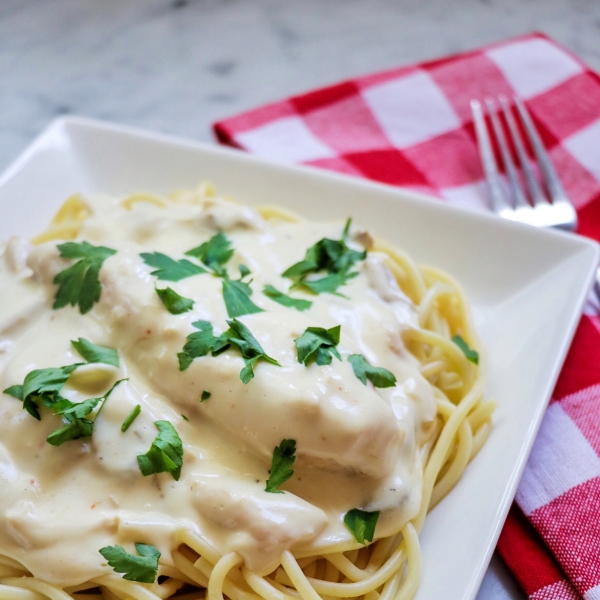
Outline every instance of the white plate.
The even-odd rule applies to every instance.
[[[28,237],[43,229],[64,199],[75,191],[125,194],[141,190],[164,192],[192,186],[208,178],[221,193],[231,194],[246,204],[281,204],[314,219],[343,218],[349,215],[422,261],[439,267],[459,278],[472,302],[476,324],[489,354],[490,371],[488,393],[499,402],[491,438],[452,493],[429,515],[422,535],[423,567],[418,599],[468,600],[475,596],[499,534],[578,319],[599,258],[598,245],[584,238],[521,226],[490,216],[466,212],[414,193],[311,169],[273,165],[240,152],[155,135],[73,117],[55,121],[0,178],[0,240],[14,233]]]

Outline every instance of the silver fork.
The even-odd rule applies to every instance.
[[[475,125],[482,165],[485,173],[492,203],[492,209],[501,217],[539,227],[561,229],[573,232],[577,225],[577,217],[574,207],[567,197],[533,122],[523,102],[518,97],[513,99],[520,119],[536,159],[547,195],[543,190],[535,175],[516,122],[506,97],[500,95],[499,100],[502,113],[520,164],[522,173],[526,183],[528,196],[521,182],[504,133],[496,104],[492,99],[487,98],[485,102],[491,121],[493,134],[498,144],[508,182],[508,193],[506,193],[498,169],[484,116],[484,109],[478,100],[471,100],[471,106]]]

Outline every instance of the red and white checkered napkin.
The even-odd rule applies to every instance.
[[[469,105],[470,99],[501,94],[518,95],[526,101],[569,196],[577,207],[580,221],[579,232],[600,241],[600,77],[561,47],[541,34],[534,34],[472,52],[354,79],[265,106],[218,123],[213,127],[220,141],[277,161],[314,166],[431,193],[452,204],[488,211],[486,193]],[[498,546],[500,552],[531,599],[571,599],[600,600],[600,309],[588,304],[540,431]]]

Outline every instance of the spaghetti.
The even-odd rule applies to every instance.
[[[98,565],[92,577],[84,578],[85,568],[64,586],[59,582],[50,583],[47,574],[35,572],[36,560],[27,560],[27,545],[52,546],[52,538],[37,542],[29,540],[23,507],[9,511],[0,538],[0,600],[7,600],[100,600],[154,600],[170,598],[181,600],[195,600],[206,597],[210,600],[221,600],[226,597],[232,600],[310,600],[363,597],[367,600],[407,600],[415,596],[421,572],[418,534],[422,527],[427,513],[454,487],[467,465],[480,450],[490,433],[494,402],[484,399],[484,366],[469,359],[461,345],[456,343],[457,336],[467,349],[479,348],[479,342],[470,320],[469,309],[460,286],[446,274],[431,268],[417,266],[409,256],[381,241],[373,241],[364,233],[356,231],[351,241],[356,248],[359,240],[377,260],[369,279],[363,272],[355,278],[356,285],[364,287],[365,298],[373,296],[373,288],[380,296],[393,295],[394,301],[377,299],[378,305],[394,305],[388,314],[406,320],[395,326],[400,338],[390,343],[396,346],[389,364],[393,366],[398,355],[405,361],[408,374],[413,367],[418,375],[409,375],[427,385],[426,395],[433,408],[429,417],[417,406],[414,410],[414,431],[406,428],[404,441],[397,438],[396,425],[382,426],[392,413],[382,404],[381,420],[372,423],[376,436],[366,430],[363,436],[370,445],[360,447],[356,457],[347,449],[325,458],[326,448],[306,433],[307,445],[314,444],[315,449],[299,455],[298,463],[307,462],[309,466],[300,473],[310,479],[309,471],[323,471],[330,474],[313,481],[320,482],[335,476],[342,492],[348,482],[358,482],[373,491],[390,475],[381,464],[402,453],[409,454],[405,475],[416,478],[419,489],[405,492],[400,500],[389,501],[377,491],[379,499],[371,503],[373,508],[382,507],[382,520],[378,523],[373,543],[361,544],[347,531],[343,534],[344,527],[339,519],[334,525],[328,524],[321,514],[324,510],[330,518],[332,509],[322,506],[323,511],[310,511],[311,494],[306,502],[301,497],[290,509],[309,515],[309,524],[296,523],[294,536],[281,533],[275,542],[271,531],[258,530],[259,526],[232,510],[227,516],[234,531],[242,530],[252,538],[252,543],[241,541],[232,534],[226,543],[215,543],[214,532],[225,526],[217,514],[237,492],[233,490],[226,499],[221,491],[210,488],[209,476],[216,477],[215,472],[196,479],[185,480],[198,497],[201,527],[189,527],[187,508],[182,508],[183,516],[156,524],[158,517],[154,518],[156,545],[167,549],[160,561],[155,583],[147,584],[127,580],[106,566],[99,554],[90,560]],[[60,314],[48,310],[49,294],[56,290],[52,283],[61,259],[56,256],[56,243],[68,240],[87,240],[91,242],[108,243],[113,232],[108,230],[120,228],[109,217],[111,210],[127,211],[136,215],[129,227],[119,231],[146,250],[150,241],[160,247],[160,211],[173,211],[173,221],[181,229],[183,237],[197,226],[198,218],[207,230],[231,232],[235,249],[242,248],[241,254],[257,277],[262,277],[258,265],[259,258],[244,254],[244,248],[251,248],[258,242],[247,233],[257,227],[260,236],[270,235],[261,223],[281,229],[289,237],[294,226],[303,221],[297,217],[276,207],[259,208],[258,213],[217,199],[211,186],[205,184],[195,191],[177,192],[168,197],[160,197],[150,194],[137,194],[121,201],[102,199],[93,201],[78,195],[68,199],[59,211],[48,229],[33,241],[40,248],[28,253],[27,266],[12,266],[12,278],[21,283],[29,277],[30,268],[46,294],[41,301],[38,294],[36,307],[29,310],[29,318],[34,324],[54,326],[44,319],[40,305],[44,305],[44,314]],[[174,353],[168,354],[171,348],[181,344],[181,334],[171,325],[155,325],[164,349],[165,358],[152,358],[145,362],[146,340],[155,333],[152,321],[155,312],[164,309],[153,295],[152,287],[164,287],[165,281],[156,281],[144,272],[145,281],[152,279],[149,293],[154,299],[156,311],[134,323],[131,314],[124,312],[134,296],[119,304],[114,298],[120,281],[134,272],[139,274],[140,260],[132,268],[133,258],[123,250],[128,262],[122,264],[108,277],[103,280],[102,298],[95,309],[95,322],[114,318],[113,332],[120,328],[127,339],[137,335],[137,346],[122,346],[125,358],[135,355],[142,362],[128,366],[127,375],[135,381],[140,368],[147,369],[153,389],[142,386],[138,390],[116,388],[114,401],[108,400],[102,408],[102,419],[97,414],[92,445],[86,447],[86,452],[95,452],[111,464],[100,475],[108,482],[107,476],[132,477],[121,455],[128,454],[129,446],[121,444],[109,460],[107,446],[113,435],[114,425],[135,402],[147,402],[148,397],[166,395],[171,383],[164,374],[163,364],[171,365],[175,361]],[[211,398],[192,407],[187,404],[185,393],[200,378],[202,387],[211,387],[203,365],[211,363],[208,369],[218,368],[214,377],[229,378],[229,363],[234,362],[236,377],[240,365],[228,355],[214,358],[206,356],[193,363],[189,374],[176,372],[173,376],[181,377],[183,390],[175,400],[176,410],[164,409],[172,421],[178,410],[194,411],[178,426],[184,440],[191,437],[195,411],[206,410],[207,419],[214,424],[221,415],[214,389]],[[73,401],[103,390],[117,378],[115,368],[90,364],[76,370],[69,381],[70,388],[65,392]],[[96,519],[93,531],[98,547],[108,539],[123,539],[126,544],[144,534],[144,519],[129,518],[124,510],[117,523]],[[235,424],[228,424],[224,430],[238,439],[240,444],[251,449],[240,458],[243,463],[242,471],[254,473],[256,463],[264,464],[263,446],[253,446],[254,440],[243,438],[251,424],[252,413],[245,413],[243,424],[237,430]],[[236,390],[242,389],[247,396],[242,404],[235,404],[237,411],[250,410],[252,389],[259,389],[258,379],[279,376],[281,369],[289,369],[282,352],[281,366],[262,364],[256,368],[255,380],[242,388],[238,381]],[[21,313],[2,324],[2,336],[12,335],[19,339],[27,337],[28,328],[23,326]],[[63,312],[69,315],[63,324],[69,340],[86,317],[69,308]],[[4,359],[4,379],[8,386],[24,370],[20,366],[31,362],[24,359],[14,365]],[[291,309],[278,308],[269,303],[269,310],[282,310],[282,329],[286,331],[285,318],[297,325],[303,322],[305,313],[297,314]],[[241,456],[224,447],[206,427],[201,433],[215,443],[216,453],[228,454],[231,466]],[[352,387],[362,393],[367,389],[353,378],[345,353],[342,359],[331,368],[345,368],[343,380],[349,372]],[[158,415],[157,401],[149,400],[138,420],[155,435],[151,421],[142,422],[144,411]],[[278,503],[283,497],[289,502],[304,489],[299,482],[292,480],[292,486],[282,495],[277,495]],[[184,470],[188,454],[193,465],[200,470],[204,459],[202,452],[189,451],[186,445]],[[204,276],[190,279],[208,286],[220,297],[217,278]],[[0,443],[0,480],[14,465],[8,451],[4,464],[2,460],[3,447]],[[166,488],[177,487],[170,477],[165,473],[155,484],[167,495]],[[392,272],[395,283],[381,291],[381,264],[385,273]],[[312,236],[316,241],[322,230],[308,225],[300,237]],[[263,299],[259,302],[256,294],[251,297],[260,304],[255,323],[260,323],[262,312],[267,312]],[[148,443],[148,435],[139,426],[137,447]],[[75,442],[71,442],[69,454],[57,459],[55,454],[63,448],[54,449],[53,460],[61,461],[73,456]],[[20,254],[6,246],[4,252],[7,263],[18,263],[17,258],[10,258],[9,254]],[[364,457],[367,448],[378,453],[377,460],[373,463]],[[260,545],[265,554],[253,563],[251,554]],[[258,494],[253,481],[245,481],[247,494]],[[57,342],[49,343],[49,350],[42,357],[55,356]],[[14,550],[20,543],[8,544],[8,532],[21,543],[22,552]],[[40,423],[31,425],[47,428],[52,417],[44,417]],[[15,400],[5,396],[1,399],[0,410]],[[0,506],[4,495],[8,498],[10,488],[4,485],[4,492],[0,491]],[[206,506],[220,503],[221,508],[210,513]],[[345,294],[355,283],[349,283],[338,291]],[[290,413],[281,412],[281,423],[290,418]],[[413,436],[414,452],[405,449]],[[402,411],[415,403],[403,400]],[[201,315],[213,311],[210,301]],[[190,325],[182,317],[177,318],[182,327]],[[93,324],[88,335],[92,336],[99,330]],[[310,299],[311,295],[299,291],[299,297]],[[174,231],[166,227],[164,234],[165,239]],[[340,440],[348,440],[347,432],[341,432]],[[295,369],[302,367],[301,378],[308,369],[296,364]],[[315,493],[316,503],[322,502],[322,497]],[[392,403],[400,400],[383,395]],[[267,440],[264,447],[272,448],[273,444]],[[267,349],[272,355],[280,347],[275,344],[273,352]],[[345,301],[336,296],[334,302],[341,303]],[[115,498],[114,503],[125,502],[122,498]],[[160,527],[169,531],[168,535],[161,533]],[[122,399],[125,408],[117,409]],[[337,304],[335,309],[339,314],[341,304]],[[195,389],[196,399],[201,390]],[[21,414],[19,423],[26,420]],[[146,297],[142,303],[146,305],[149,301]],[[293,348],[287,338],[284,342]],[[189,293],[192,298],[202,297]],[[107,434],[109,424],[113,429]],[[369,393],[376,393],[370,386]],[[176,317],[165,315],[164,319]],[[400,296],[406,300],[397,301]],[[85,457],[76,460],[89,460]],[[117,303],[107,307],[110,302]],[[90,514],[96,509],[92,506]]]

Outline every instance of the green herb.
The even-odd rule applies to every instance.
[[[359,380],[366,385],[367,379],[371,381],[375,387],[382,388],[392,387],[396,385],[396,377],[387,369],[379,367],[373,367],[365,358],[362,354],[353,354],[348,357],[348,360],[352,366],[354,373]]]
[[[232,346],[236,346],[240,352],[245,362],[245,366],[240,373],[240,378],[245,385],[254,377],[253,369],[257,362],[261,360],[280,366],[276,360],[268,356],[247,327],[236,319],[226,321],[230,328],[218,337],[214,337],[212,324],[206,321],[198,321],[191,324],[201,331],[186,336],[188,341],[184,346],[182,352],[178,356],[181,371],[186,370],[195,358],[205,356],[210,353],[215,357]]]
[[[219,232],[209,240],[197,247],[185,252],[185,255],[195,257],[211,269],[221,275],[221,267],[229,261],[235,252],[231,247],[231,242],[223,233]]]
[[[104,403],[117,385],[126,379],[121,379],[114,384],[108,392],[101,397],[88,399],[80,403],[73,403],[66,399],[62,398],[54,404],[55,415],[62,416],[66,424],[53,432],[47,438],[47,442],[54,446],[59,446],[69,441],[93,435],[94,422],[86,418],[90,414],[91,414],[99,403]]]
[[[183,414],[181,414],[181,416],[184,420],[189,422],[189,421],[188,417]]]
[[[345,225],[341,240],[333,240],[324,238],[308,249],[303,260],[289,267],[281,276],[295,280],[292,288],[301,286],[309,289],[315,293],[336,293],[338,287],[344,285],[358,273],[349,271],[355,263],[366,258],[366,251],[359,252],[349,248],[346,243],[352,219],[348,219]],[[314,280],[308,280],[307,276],[325,271],[330,275]]]
[[[8,394],[22,401],[24,409],[37,420],[41,420],[39,409],[40,402],[49,407],[54,405],[58,401],[63,399],[59,393],[68,379],[72,371],[84,363],[78,363],[63,367],[40,369],[32,371],[26,375],[23,385],[14,385],[4,390],[4,393]]]
[[[293,298],[281,292],[271,285],[265,285],[262,293],[274,301],[286,307],[293,308],[299,311],[304,311],[308,309],[312,306],[312,302],[302,299]]]
[[[477,351],[470,348],[463,338],[459,335],[455,335],[452,340],[461,350],[464,354],[467,359],[468,360],[478,366],[479,360],[479,355]]]
[[[121,427],[121,430],[123,433],[126,432],[133,422],[141,412],[141,405],[137,404],[134,408],[126,418]]]
[[[207,391],[203,391],[201,395],[201,397],[200,401],[203,402],[207,401],[211,396],[211,393]]]
[[[90,342],[84,338],[79,338],[77,341],[71,340],[71,344],[80,355],[89,363],[101,363],[119,367],[120,363],[117,350],[109,347],[98,346]]]
[[[182,442],[177,432],[170,422],[164,421],[156,421],[155,425],[159,431],[150,448],[146,454],[137,456],[138,464],[143,475],[148,476],[156,473],[169,472],[176,481],[179,480],[183,463],[183,449]]]
[[[108,564],[116,573],[124,573],[123,579],[144,583],[154,583],[156,579],[158,570],[158,562],[161,554],[154,546],[139,543],[135,543],[135,547],[140,556],[131,555],[124,550],[124,548],[118,545],[105,547],[99,550],[102,556],[107,560]]]
[[[314,361],[319,365],[329,365],[332,361],[332,354],[341,360],[339,353],[335,346],[339,343],[341,327],[337,326],[326,330],[320,327],[308,327],[302,335],[294,340],[297,349],[298,357],[298,362],[307,366]]]
[[[51,433],[47,438],[48,443],[54,446],[59,446],[69,441],[91,436],[93,433],[93,428],[94,424],[91,420],[83,418],[73,418],[67,424]]]
[[[191,364],[193,359],[205,356],[211,352],[218,338],[213,335],[213,327],[211,323],[207,321],[197,321],[192,323],[192,326],[200,330],[187,336],[187,342],[184,346],[181,352],[177,355],[179,360],[180,371],[186,370]]]
[[[379,517],[380,511],[369,512],[358,509],[353,509],[345,514],[344,519],[345,524],[353,534],[355,538],[359,543],[364,544],[368,541],[372,543],[376,525]]]
[[[58,273],[54,278],[53,283],[59,286],[54,301],[53,308],[58,309],[69,305],[78,306],[82,315],[89,312],[95,303],[99,301],[102,289],[99,279],[99,272],[105,260],[116,253],[116,250],[101,246],[93,246],[85,241],[80,243],[72,242],[66,242],[57,246],[61,257],[68,259],[80,259],[68,268]]]
[[[337,289],[358,275],[358,272],[354,271],[350,272],[346,270],[314,280],[303,279],[300,283],[292,285],[292,288],[297,287],[304,287],[316,294],[323,293],[329,293],[344,297],[346,297],[336,291]]]
[[[226,321],[230,328],[219,337],[220,343],[227,341],[228,346],[219,348],[218,343],[212,353],[220,353],[226,349],[231,345],[236,345],[245,362],[245,366],[240,373],[240,378],[245,385],[254,377],[254,373],[253,369],[257,362],[262,360],[278,366],[281,366],[276,360],[268,356],[250,331],[245,325],[236,319]]]
[[[264,310],[255,305],[250,299],[252,292],[249,284],[239,280],[231,280],[225,277],[222,283],[223,296],[227,312],[230,318],[261,312]]]
[[[175,315],[184,313],[191,310],[194,304],[193,300],[183,297],[169,287],[162,289],[155,288],[157,294],[164,305],[170,313]]]
[[[223,233],[219,232],[209,240],[201,245],[186,252],[186,255],[195,257],[200,261],[217,276],[222,278],[222,292],[228,316],[232,318],[264,311],[250,300],[252,293],[249,283],[242,281],[246,276],[250,275],[250,271],[246,265],[239,265],[240,275],[240,280],[231,280],[224,266],[235,253],[231,246],[231,242]]]
[[[265,491],[273,493],[284,493],[277,488],[290,478],[295,473],[291,468],[295,461],[296,444],[295,440],[285,439],[274,450],[270,472],[270,476],[266,483]]]
[[[140,256],[147,265],[156,269],[150,273],[155,276],[160,280],[171,281],[178,281],[193,276],[207,272],[204,268],[191,262],[186,259],[182,259],[177,261],[159,252],[152,253],[141,253]]]
[[[23,386],[22,384],[18,384],[9,387],[4,390],[3,393],[7,394],[21,401],[22,403],[23,399]]]

